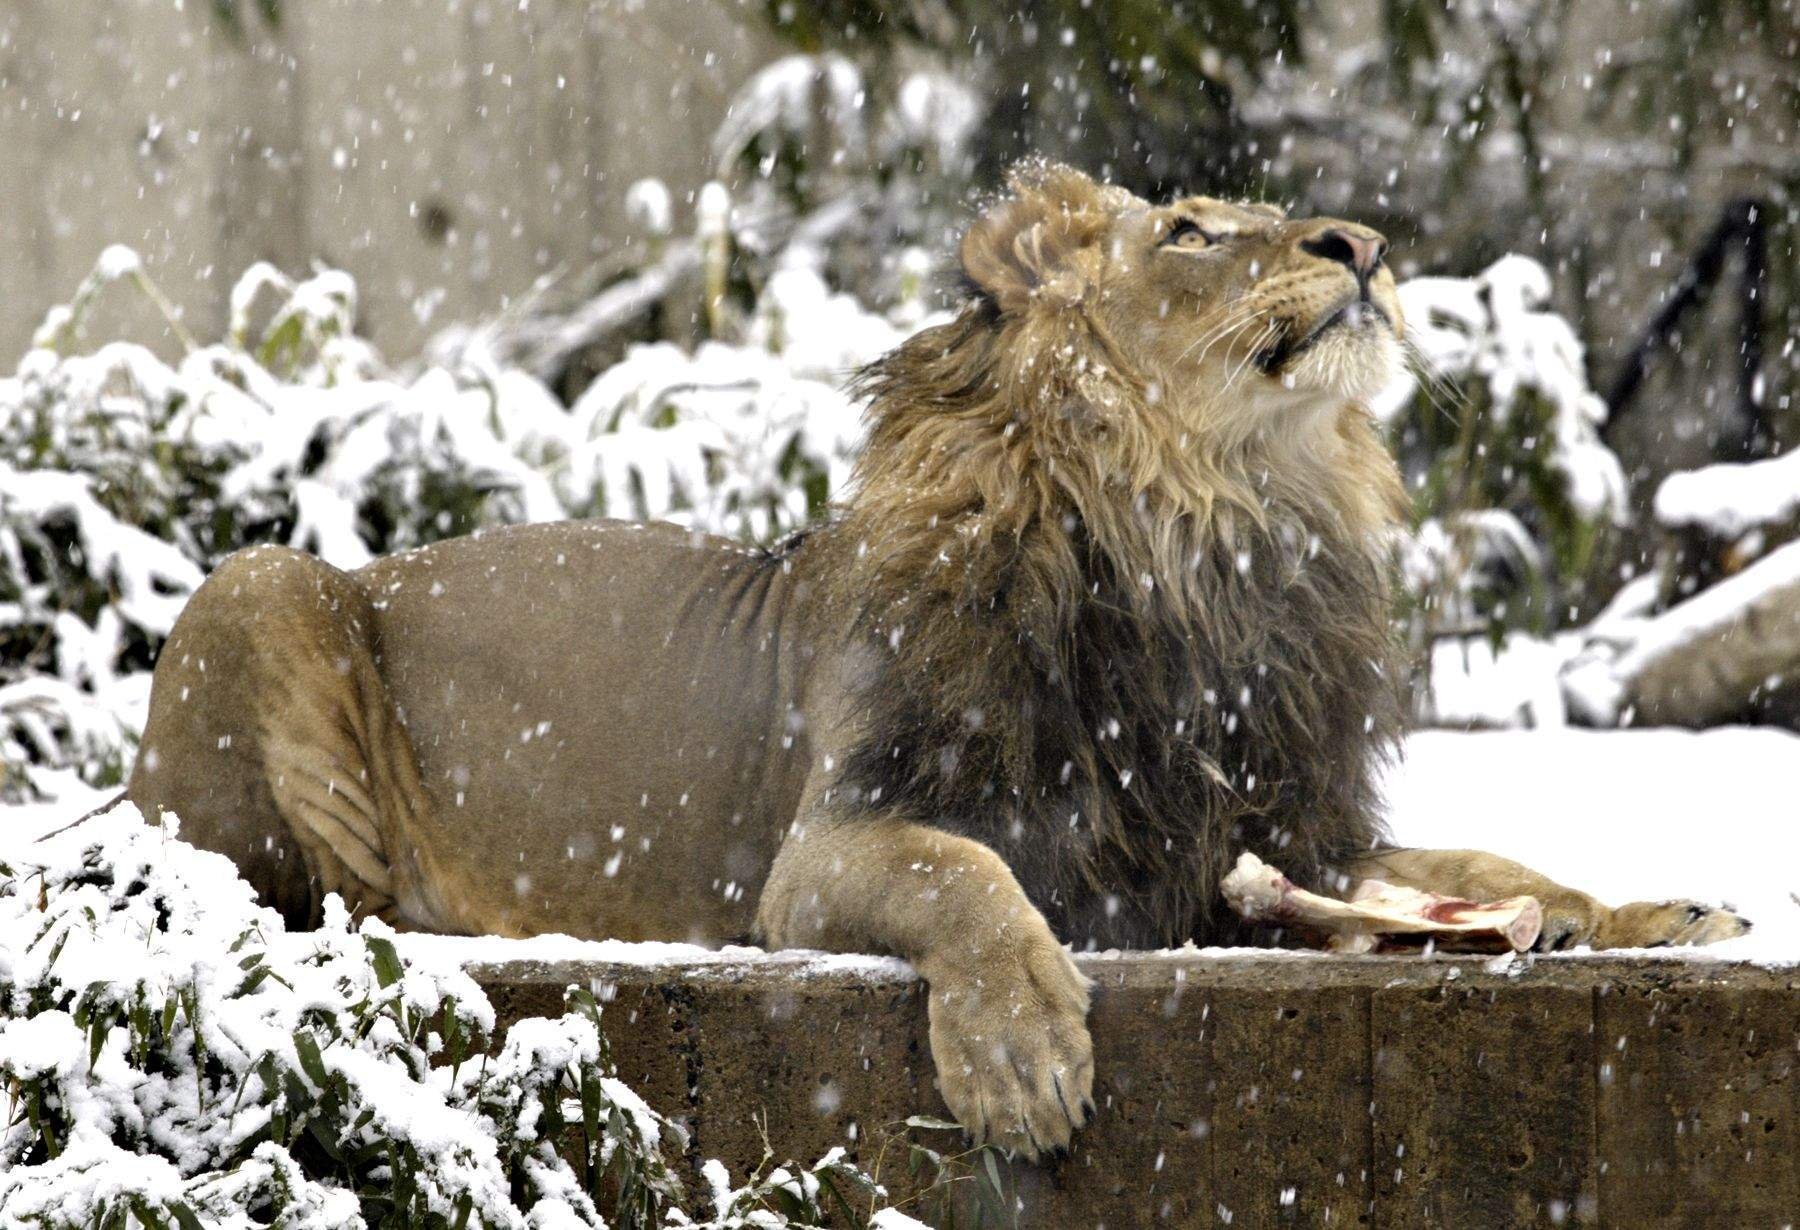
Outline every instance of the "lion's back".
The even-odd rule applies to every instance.
[[[782,651],[792,632],[792,588],[780,563],[765,553],[666,524],[579,521],[515,527],[457,539],[374,562],[355,575],[374,605],[379,669],[406,723],[433,811],[428,846],[453,852],[461,876],[503,876],[518,897],[520,929],[635,938],[720,939],[745,932],[784,819],[780,814],[799,772],[784,725],[797,685],[795,657]]]

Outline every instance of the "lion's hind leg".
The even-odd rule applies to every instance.
[[[372,616],[367,597],[348,575],[306,554],[279,548],[261,548],[237,554],[222,563],[184,610],[158,663],[143,747],[127,793],[150,817],[165,809],[180,816],[184,839],[231,856],[259,893],[294,925],[316,924],[325,894],[337,892],[353,910],[405,922],[410,859],[395,857],[423,800],[412,750],[377,669],[371,646]]]
[[[1392,848],[1369,851],[1348,868],[1352,881],[1374,880],[1483,902],[1524,895],[1536,897],[1544,908],[1544,927],[1536,948],[1545,952],[1586,945],[1598,948],[1629,948],[1712,943],[1748,932],[1751,923],[1728,910],[1687,900],[1629,903],[1614,909],[1588,894],[1559,883],[1517,862],[1481,851]]]

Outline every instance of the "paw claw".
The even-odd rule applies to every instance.
[[[933,981],[930,999],[931,1046],[945,1103],[978,1144],[989,1143],[1028,1162],[1064,1151],[1092,1108],[1092,1047],[1086,1026],[1087,986],[1064,952],[1045,934],[1045,951],[1030,952],[1015,971],[984,970],[979,979],[940,976]]]

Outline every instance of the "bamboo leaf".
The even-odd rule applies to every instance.
[[[295,1032],[294,1037],[296,1053],[303,1070],[316,1087],[322,1090],[329,1085],[329,1077],[317,1042],[310,1030],[302,1029]]]
[[[376,936],[365,936],[365,943],[373,958],[373,966],[380,986],[384,989],[399,981],[404,975],[404,967],[391,940]]]

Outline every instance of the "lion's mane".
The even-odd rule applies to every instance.
[[[1334,888],[1334,866],[1380,839],[1377,773],[1399,730],[1401,710],[1390,629],[1386,531],[1399,497],[1393,467],[1362,408],[1348,405],[1337,418],[1334,463],[1188,437],[1178,416],[1125,364],[1091,308],[1099,272],[1083,262],[1083,244],[1104,220],[1104,188],[1088,199],[1035,200],[1027,190],[976,225],[962,251],[977,293],[952,323],[922,332],[862,373],[872,429],[848,509],[832,531],[846,553],[839,581],[867,667],[853,714],[860,735],[841,777],[850,801],[973,837],[997,850],[1065,941],[1104,948],[1235,942],[1241,935],[1216,886],[1239,850],[1253,850],[1308,886]]]

